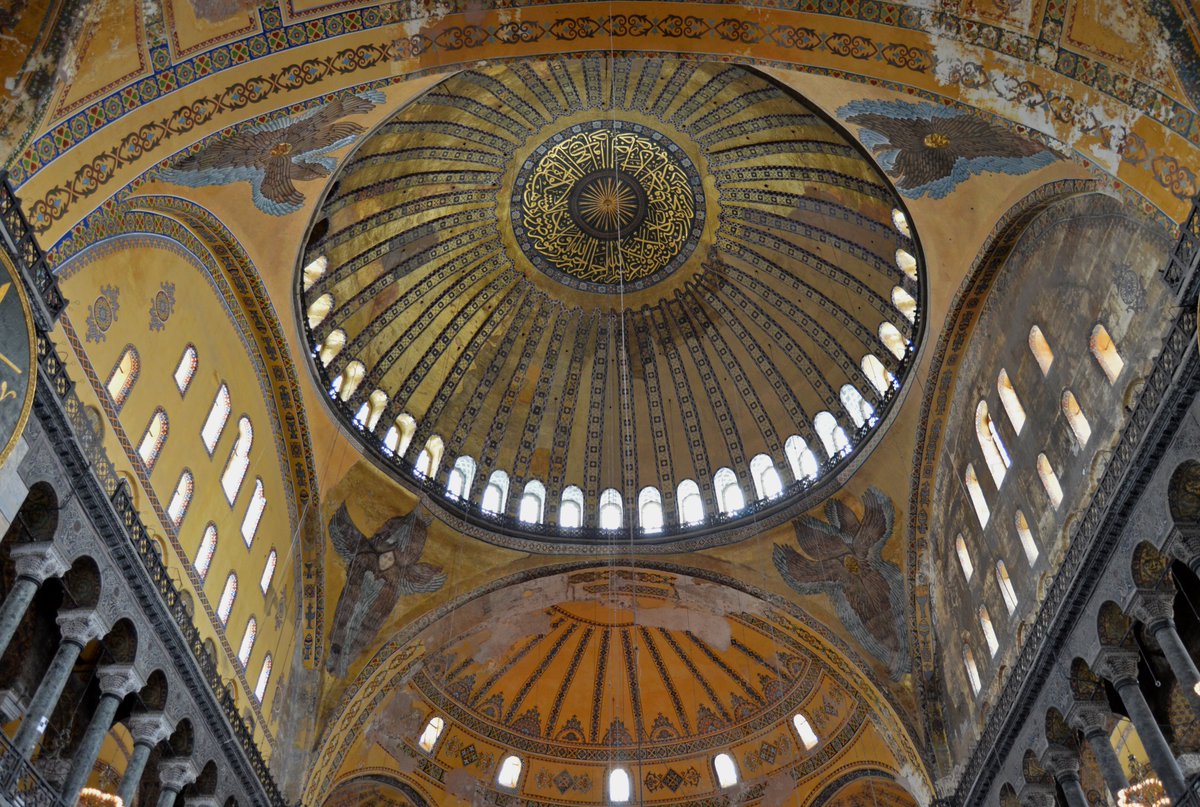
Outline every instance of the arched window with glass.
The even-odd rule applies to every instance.
[[[621,528],[623,524],[623,505],[621,497],[617,490],[610,487],[601,493],[599,501],[598,516],[598,523],[600,528],[606,530],[616,530]]]
[[[240,647],[238,653],[238,658],[243,668],[247,667],[256,640],[257,630],[257,622],[255,617],[251,616],[248,620]]]
[[[1089,347],[1093,356],[1104,373],[1110,384],[1115,384],[1123,369],[1124,365],[1123,359],[1120,355],[1110,334],[1102,324],[1097,324],[1092,331],[1089,341]]]
[[[624,803],[629,801],[631,797],[631,781],[628,772],[622,768],[617,768],[610,771],[608,778],[608,791],[609,801],[613,803]]]
[[[513,789],[517,787],[520,778],[522,767],[522,762],[520,758],[514,755],[510,755],[504,759],[500,766],[497,778],[497,783],[502,787]]]
[[[897,386],[896,378],[874,354],[866,354],[861,361],[862,371],[870,383],[881,396],[885,396]]]
[[[722,467],[713,475],[713,485],[719,511],[723,514],[733,514],[745,508],[745,496],[735,474],[729,467]]]
[[[985,463],[998,490],[1004,480],[1007,470],[1011,467],[1012,461],[991,417],[986,401],[981,400],[977,405],[975,422],[977,439],[985,459]]]
[[[1037,471],[1045,491],[1054,509],[1058,509],[1063,500],[1063,492],[1058,477],[1045,454],[1041,452],[1037,459]]]
[[[196,572],[201,582],[205,581],[217,544],[218,534],[215,524],[209,523],[204,530],[201,542],[197,551],[194,566]]]
[[[792,435],[785,441],[784,450],[795,481],[802,481],[815,478],[819,470],[819,464],[816,457],[805,441],[798,435]]]
[[[892,212],[892,218],[895,228],[903,235],[909,238],[913,237],[911,231],[906,214],[898,208],[894,208]]]
[[[973,695],[978,695],[981,689],[981,681],[973,653],[969,646],[964,646],[963,653],[963,660],[967,678]]]
[[[489,477],[481,499],[481,507],[484,512],[494,514],[503,514],[507,501],[509,486],[509,476],[502,470],[495,470]]]
[[[194,488],[194,478],[189,469],[183,469],[167,509],[167,514],[174,527],[179,528],[187,512],[193,496]]]
[[[803,746],[806,751],[810,751],[816,747],[819,743],[819,739],[810,722],[804,714],[800,713],[796,713],[792,718],[793,725]]]
[[[127,399],[140,373],[140,357],[135,347],[128,344],[110,373],[106,386],[106,390],[115,407],[119,411]]]
[[[726,788],[731,787],[737,783],[739,779],[736,764],[732,756],[727,753],[719,753],[714,757],[713,764],[714,770],[719,788]]]
[[[314,329],[320,326],[334,307],[334,298],[332,294],[327,292],[319,296],[310,303],[307,308],[306,313],[307,322],[310,329]]]
[[[956,554],[965,579],[969,582],[974,574],[974,567],[972,559],[964,537],[960,532],[956,538],[955,544],[956,548]]]
[[[472,457],[464,455],[459,457],[455,462],[447,478],[446,495],[451,498],[463,500],[468,498],[476,474],[477,464]]]
[[[273,660],[272,656],[269,652],[265,658],[255,688],[255,698],[261,704],[264,700],[273,665]]]
[[[268,555],[260,581],[260,587],[263,594],[266,594],[270,587],[276,568],[278,558],[276,550],[272,548]]]
[[[139,443],[138,454],[147,471],[152,471],[168,436],[169,424],[165,411],[160,407],[155,410]]]
[[[897,249],[895,253],[895,258],[897,265],[908,277],[914,281],[918,279],[917,264],[916,260],[910,253],[903,249]]]
[[[1043,375],[1047,376],[1054,361],[1054,355],[1044,334],[1038,325],[1033,325],[1030,330],[1028,340],[1030,349]]]
[[[815,416],[813,423],[815,432],[820,439],[827,455],[831,459],[839,457],[849,450],[849,441],[844,431],[834,416],[829,411],[822,411]]]
[[[702,523],[705,517],[705,509],[703,499],[697,483],[690,479],[685,479],[677,487],[676,495],[679,521],[681,525],[690,525]]]
[[[583,507],[584,499],[582,490],[577,486],[572,485],[564,489],[560,499],[558,522],[559,526],[564,528],[575,529],[582,527],[583,523]]]
[[[241,525],[241,533],[248,549],[252,544],[264,512],[267,502],[265,495],[263,480],[260,478],[256,478],[253,492]]]
[[[231,397],[227,385],[221,383],[201,430],[201,438],[208,454],[212,456],[231,412]]]
[[[1021,510],[1017,510],[1014,518],[1015,528],[1027,560],[1031,567],[1038,560],[1039,550],[1034,538],[1026,517]]]
[[[369,432],[373,432],[386,407],[388,400],[387,394],[376,388],[360,406],[354,417],[354,423]]]
[[[1008,573],[1006,565],[1003,560],[996,561],[996,577],[1005,606],[1009,614],[1015,613],[1018,603],[1017,596]]]
[[[328,334],[322,342],[317,352],[318,359],[323,367],[328,367],[331,362],[338,356],[344,347],[347,340],[346,333],[340,329],[336,329]]]
[[[198,364],[198,354],[194,345],[188,344],[184,350],[178,363],[173,377],[181,396],[186,394],[194,377]]]
[[[915,323],[917,304],[916,300],[905,290],[899,286],[893,288],[891,296],[892,302],[899,312],[911,323]]]
[[[844,408],[857,428],[862,428],[866,425],[875,423],[875,411],[873,406],[865,400],[857,388],[850,384],[845,384],[840,391],[840,399]]]
[[[999,643],[998,638],[991,621],[990,615],[985,606],[981,605],[978,609],[978,618],[981,626],[981,630],[984,635],[990,656],[994,657],[997,653],[999,648]]]
[[[1089,422],[1083,412],[1073,392],[1069,390],[1064,390],[1061,401],[1061,407],[1076,443],[1079,448],[1083,448],[1089,441],[1092,431]]]
[[[645,487],[640,492],[638,498],[638,508],[639,526],[644,533],[657,533],[661,531],[664,523],[662,497],[660,491],[653,487]]]
[[[530,480],[525,485],[519,505],[518,512],[519,521],[530,524],[542,524],[546,496],[545,485],[538,480]]]
[[[342,401],[349,401],[356,391],[366,374],[366,369],[362,362],[353,360],[348,363],[343,371],[333,381],[330,388],[330,394]]]
[[[253,443],[253,429],[250,419],[244,415],[238,421],[238,436],[231,451],[221,478],[221,483],[224,494],[230,506],[234,504],[250,464],[249,454]]]
[[[964,482],[981,527],[986,527],[990,517],[990,510],[979,482],[973,464],[968,463],[964,475]]]
[[[441,735],[444,729],[445,723],[442,717],[434,715],[427,722],[418,740],[418,744],[421,749],[427,753],[432,751]]]
[[[220,597],[218,603],[216,615],[223,626],[227,625],[237,594],[238,582],[236,572],[231,572],[228,576]]]
[[[384,449],[392,455],[403,457],[407,451],[416,429],[415,420],[406,413],[401,413],[396,419],[385,435],[384,442]]]
[[[324,255],[319,255],[302,269],[302,277],[303,291],[307,292],[324,274],[327,269],[328,263],[328,258]]]
[[[898,360],[902,360],[907,353],[910,343],[893,323],[885,321],[879,326],[878,335],[881,342],[888,351]]]
[[[428,438],[424,447],[419,454],[414,465],[414,471],[420,478],[432,478],[436,473],[440,463],[444,449],[443,439],[437,435],[433,435]]]
[[[1026,413],[1005,369],[1000,370],[997,380],[997,389],[1003,407],[1015,433],[1020,436],[1026,417]]]
[[[758,499],[773,499],[780,495],[783,489],[783,482],[771,458],[765,454],[758,454],[750,461],[750,471]]]

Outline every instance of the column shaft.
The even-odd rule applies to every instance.
[[[1103,777],[1112,796],[1115,800],[1119,791],[1128,787],[1129,783],[1119,760],[1107,734],[1102,730],[1098,729],[1087,732],[1085,736],[1096,758]]]
[[[1174,755],[1166,741],[1150,708],[1144,697],[1136,680],[1127,678],[1113,683],[1147,752],[1151,766],[1163,784],[1172,801],[1179,801],[1185,794],[1187,789],[1184,778]]]
[[[26,577],[18,577],[8,595],[0,606],[0,657],[4,654],[27,610],[39,586],[38,582]]]
[[[1080,782],[1080,779],[1077,773],[1057,777],[1057,781],[1063,792],[1069,807],[1090,807]]]
[[[104,692],[83,737],[73,759],[62,791],[61,798],[65,804],[72,805],[77,801],[81,790],[85,787],[101,748],[104,739],[112,725],[118,707],[122,699],[119,695]]]
[[[1153,634],[1164,654],[1188,702],[1196,716],[1200,718],[1200,698],[1195,689],[1200,680],[1200,674],[1175,628],[1171,620],[1163,620],[1153,626]]]
[[[178,791],[168,787],[163,787],[160,793],[159,799],[157,803],[157,807],[174,807]]]
[[[63,640],[59,645],[51,664],[36,691],[13,741],[13,746],[26,760],[30,759],[33,750],[45,728],[65,686],[72,669],[82,650],[82,646],[74,641]]]
[[[133,801],[151,753],[152,747],[144,743],[138,742],[134,746],[130,759],[122,778],[116,795],[121,798],[123,805],[130,805]]]

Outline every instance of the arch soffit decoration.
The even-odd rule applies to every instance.
[[[581,560],[523,571],[498,579],[463,594],[409,622],[381,647],[347,686],[324,719],[325,730],[315,746],[317,761],[308,771],[303,790],[306,804],[318,804],[335,789],[338,772],[375,711],[372,705],[387,695],[382,691],[406,680],[432,649],[426,647],[423,636],[444,620],[470,607],[495,607],[495,597],[536,581],[546,582],[576,572],[598,568],[595,561]],[[927,772],[931,761],[919,741],[908,710],[895,702],[892,690],[875,676],[870,665],[833,632],[792,601],[729,576],[696,567],[653,561],[639,561],[635,568],[691,578],[699,582],[719,584],[777,610],[799,625],[809,652],[832,673],[841,678],[840,684],[863,701],[875,717],[871,722],[899,760],[917,779],[907,784],[929,794],[934,792]]]
[[[284,484],[291,494],[285,497],[292,531],[300,530],[302,540],[298,548],[305,576],[302,587],[312,593],[305,597],[304,610],[317,616],[303,626],[303,641],[306,647],[305,665],[317,665],[322,644],[323,608],[323,537],[315,519],[300,520],[300,514],[310,504],[317,505],[315,465],[297,371],[288,351],[278,348],[287,341],[263,284],[251,260],[230,230],[208,210],[177,196],[146,196],[129,199],[89,215],[81,227],[46,253],[57,274],[67,270],[91,248],[121,237],[149,234],[174,240],[203,264],[229,309],[236,313],[234,325],[251,348],[248,352],[274,419],[270,422]]]

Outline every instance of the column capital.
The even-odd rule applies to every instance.
[[[1200,530],[1190,525],[1181,527],[1177,525],[1172,531],[1163,549],[1166,554],[1190,566],[1196,562],[1200,561]]]
[[[1058,782],[1065,779],[1078,778],[1080,763],[1078,753],[1073,749],[1060,745],[1052,744],[1048,750],[1044,753],[1041,761],[1043,766]]]
[[[159,762],[159,779],[163,787],[178,792],[188,785],[195,781],[199,773],[194,762],[188,758],[170,758]]]
[[[135,743],[152,747],[170,736],[174,729],[174,723],[162,712],[143,712],[130,715],[126,721]]]
[[[107,631],[96,609],[85,609],[61,610],[57,617],[57,622],[64,641],[70,641],[84,647],[91,640],[100,638]]]
[[[1162,624],[1173,624],[1175,591],[1165,589],[1138,589],[1131,602],[1128,611],[1129,615],[1153,631],[1157,630]]]
[[[184,807],[219,807],[216,797],[211,795],[198,795],[191,796],[184,800]]]
[[[1055,807],[1056,801],[1053,787],[1042,784],[1026,784],[1021,790],[1018,797],[1023,807]]]
[[[1096,672],[1117,686],[1123,683],[1132,682],[1136,684],[1138,677],[1138,654],[1134,651],[1121,648],[1103,647],[1100,652],[1093,667]]]
[[[1112,715],[1106,704],[1094,701],[1073,701],[1073,702],[1066,715],[1068,725],[1088,736],[1095,732],[1106,733]]]
[[[129,694],[140,689],[146,683],[141,675],[132,665],[124,664],[114,664],[112,665],[104,665],[97,668],[100,689],[103,694],[110,694],[122,699]]]
[[[23,577],[32,580],[40,585],[50,578],[61,576],[71,567],[63,556],[61,550],[51,542],[16,543],[10,551],[10,556],[13,558],[17,577]]]

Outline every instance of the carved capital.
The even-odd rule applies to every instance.
[[[111,694],[123,699],[127,695],[140,689],[145,683],[141,675],[136,671],[132,665],[105,665],[97,668],[100,689],[103,694]]]
[[[1191,567],[1200,562],[1200,529],[1191,525],[1177,525],[1164,547],[1164,551],[1172,557]]]
[[[1052,745],[1042,756],[1042,766],[1058,781],[1068,780],[1072,778],[1078,778],[1080,763],[1078,754],[1075,750],[1059,745]]]
[[[1111,717],[1111,713],[1105,704],[1097,702],[1075,701],[1067,713],[1068,724],[1073,728],[1082,732],[1086,736],[1090,736],[1095,732],[1107,733],[1107,728]]]
[[[84,647],[91,640],[100,638],[107,630],[95,609],[75,609],[60,612],[57,617],[57,621],[63,640],[73,642]]]
[[[1042,784],[1026,784],[1019,793],[1019,801],[1023,807],[1056,807],[1056,801],[1053,787]]]
[[[61,576],[71,567],[58,548],[51,542],[16,543],[10,550],[10,554],[14,561],[17,576],[29,579],[40,585],[50,578]]]
[[[174,729],[174,723],[162,712],[144,712],[130,715],[126,722],[135,743],[152,747],[170,736]]]
[[[1129,609],[1129,614],[1155,632],[1163,623],[1172,623],[1174,612],[1174,591],[1172,586],[1172,590],[1153,590],[1139,589],[1132,600]]]
[[[1138,654],[1134,651],[1111,647],[1104,647],[1100,652],[1093,667],[1094,670],[1117,686],[1127,682],[1132,682],[1136,684],[1138,676]]]
[[[182,758],[171,758],[159,762],[159,777],[162,787],[173,791],[177,793],[185,787],[195,781],[199,773],[194,762],[190,759]]]
[[[215,797],[211,795],[198,795],[189,797],[184,800],[184,807],[220,807]]]

